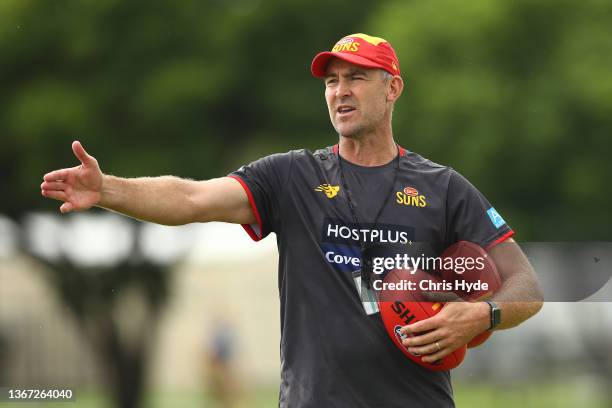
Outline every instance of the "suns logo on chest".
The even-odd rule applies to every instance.
[[[396,203],[403,205],[417,207],[426,207],[427,205],[426,197],[418,192],[416,188],[408,186],[403,189],[404,190],[396,192]]]

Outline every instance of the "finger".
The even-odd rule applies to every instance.
[[[66,202],[60,206],[60,212],[64,214],[65,213],[71,212],[73,209],[74,208],[72,204],[68,202]]]
[[[79,141],[74,141],[72,144],[72,149],[75,155],[80,162],[85,166],[86,166],[91,163],[92,159],[93,159],[85,150]]]
[[[41,194],[45,197],[54,199],[62,201],[66,201],[67,199],[67,194],[63,191],[42,190],[41,189]]]
[[[439,326],[439,320],[436,315],[412,324],[405,326],[403,326],[400,330],[409,336],[416,336],[420,333],[426,332],[428,331],[437,329]]]
[[[448,346],[445,347],[441,342],[440,345],[440,351],[437,351],[433,353],[434,354],[429,354],[423,357],[422,356],[422,361],[428,363],[433,363],[445,357],[450,354],[453,350]],[[437,350],[437,348],[434,343],[434,348]]]
[[[44,190],[62,190],[62,191],[66,189],[68,185],[65,183],[61,181],[57,181],[53,182],[46,181],[41,184],[41,189]]]
[[[412,354],[424,356],[431,355],[440,352],[444,349],[444,345],[442,340],[438,340],[427,344],[423,346],[415,347],[408,347],[408,351],[412,353]]]
[[[46,181],[52,181],[65,180],[68,178],[69,172],[72,169],[59,169],[61,170],[56,170],[48,173],[43,176],[43,180]]]
[[[432,343],[438,340],[443,337],[439,329],[427,333],[405,338],[401,343],[405,346],[411,347],[427,345]]]

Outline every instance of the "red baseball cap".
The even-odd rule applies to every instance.
[[[389,42],[381,38],[370,36],[366,34],[358,33],[343,37],[334,46],[331,51],[322,52],[316,55],[313,60],[311,66],[311,71],[313,76],[321,78],[325,76],[326,67],[331,58],[335,57],[360,66],[368,68],[379,68],[388,72],[393,75],[400,75],[399,62],[396,54]]]

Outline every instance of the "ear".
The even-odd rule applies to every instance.
[[[398,75],[396,75],[391,79],[389,89],[387,95],[387,102],[394,102],[401,96],[404,86],[403,79]]]

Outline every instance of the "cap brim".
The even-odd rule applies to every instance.
[[[338,58],[356,65],[368,68],[377,68],[386,69],[382,65],[360,56],[352,54],[326,51],[328,52],[321,52],[315,56],[311,64],[311,72],[314,77],[323,78],[326,73],[326,68],[331,58]]]

